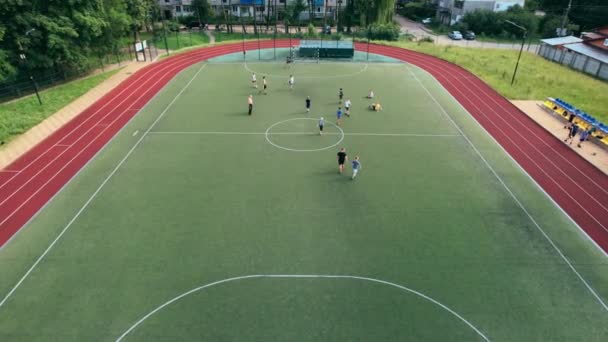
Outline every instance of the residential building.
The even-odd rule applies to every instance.
[[[448,25],[453,25],[462,19],[466,13],[472,12],[478,10],[487,10],[497,12],[504,11],[516,5],[523,7],[525,4],[525,0],[439,0],[438,2],[437,19],[441,22]]]
[[[272,11],[275,4],[275,0],[209,0],[213,11],[217,14],[221,14],[223,11],[236,17],[249,17],[253,18],[254,6],[257,19],[261,20],[268,15],[273,16],[274,14]],[[345,9],[346,4],[346,0],[304,0],[309,7],[312,1],[313,12],[314,18],[323,18],[324,14],[329,18],[335,18],[338,8]],[[276,0],[277,15],[281,21],[282,17],[285,8],[297,0]],[[300,15],[300,19],[304,21],[308,20],[309,14],[308,6]]]
[[[608,26],[596,29],[590,32],[583,32],[580,39],[572,36],[547,39],[541,40],[542,44],[539,50],[538,54],[549,60],[565,65],[577,70],[608,81]]]
[[[170,18],[182,16],[186,16],[195,15],[194,10],[192,6],[192,0],[158,0],[159,6],[163,12],[163,16],[166,18]]]

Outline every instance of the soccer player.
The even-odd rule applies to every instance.
[[[564,140],[564,142],[568,142],[569,139],[570,141],[570,145],[571,145],[578,131],[579,127],[574,123],[572,123],[569,129],[568,137]]]
[[[343,97],[343,90],[341,87],[339,90],[339,101],[341,104]]]
[[[337,118],[337,125],[340,126],[342,121],[342,113],[343,115],[341,107],[338,107],[336,114]]]
[[[264,90],[260,89],[260,93],[262,93],[262,91],[265,96],[267,93],[267,83],[266,78],[264,75],[262,80],[263,82],[263,89]]]
[[[348,159],[345,148],[342,147],[337,154],[337,157],[339,169],[339,173],[342,174],[344,170],[344,165],[345,163]]]
[[[319,134],[322,135],[324,126],[324,119],[325,118],[321,117],[318,123],[319,129]]]
[[[351,102],[349,98],[345,101],[344,106],[345,104],[345,115],[348,117],[350,117],[350,112]]]
[[[371,88],[367,97],[369,99],[373,99],[374,97],[374,93],[372,89]]]
[[[311,102],[311,100],[309,96],[307,96],[305,103],[306,101],[306,112],[310,112]]]
[[[293,90],[293,85],[294,87],[295,80],[293,75],[290,75],[288,82],[290,89],[291,90]]]
[[[257,89],[258,87],[257,82],[257,78],[255,73],[253,73],[252,76],[252,83],[253,87]]]
[[[358,154],[352,162],[352,166],[353,170],[352,179],[354,180],[361,168],[362,168],[361,165]]]
[[[251,94],[248,97],[248,115],[252,115],[253,105],[253,98]]]

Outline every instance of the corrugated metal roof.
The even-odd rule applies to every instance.
[[[544,43],[552,46],[568,44],[577,43],[579,43],[583,41],[582,39],[572,36],[565,36],[567,37],[562,37],[540,40]]]
[[[568,44],[565,48],[581,54],[598,60],[604,63],[608,63],[608,53],[606,53],[601,50],[594,48],[582,43],[577,43],[573,44]]]

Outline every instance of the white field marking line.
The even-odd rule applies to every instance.
[[[595,186],[608,195],[608,188],[603,187],[598,184],[586,173],[577,168],[570,160],[560,153],[543,139],[539,138],[536,134],[529,134],[525,136],[521,134],[519,129],[514,128],[509,120],[507,120],[495,110],[493,106],[488,106],[492,111],[497,114],[500,120],[510,127],[523,139],[527,141],[526,137],[530,137],[534,138],[550,149],[560,158],[571,166],[582,175],[592,182]],[[510,111],[507,110],[496,101],[493,96],[488,96],[501,110],[503,112],[508,114],[510,118],[518,118],[518,116],[513,116]],[[535,144],[530,142],[530,146],[543,155],[545,159],[555,166],[551,158],[537,148]],[[528,126],[523,122],[519,120],[516,120],[518,124],[524,127],[524,129],[530,133],[533,133]],[[476,82],[470,82],[474,87],[486,94],[489,94],[478,86]],[[567,173],[560,168],[558,168],[562,173],[570,177]],[[473,92],[476,97],[481,100],[481,97],[475,92]],[[459,82],[463,85],[465,83]]]
[[[60,153],[52,160],[39,170],[23,184],[3,201],[0,205],[2,204],[30,182],[56,160],[62,156],[68,150],[66,149]],[[114,112],[121,104],[130,99],[133,94],[136,94],[141,87],[146,87],[147,80],[146,80],[130,94],[114,107],[105,115],[98,120],[103,120]],[[97,126],[108,128],[111,125],[101,125],[97,124],[86,130],[73,144],[78,142]],[[49,152],[55,145],[50,147],[22,169],[23,170],[27,169],[43,156]],[[173,70],[175,65],[182,65],[182,61],[180,58],[180,62],[166,65],[169,67],[160,69],[155,75],[162,73],[167,69]],[[2,184],[0,185],[0,189],[13,180],[15,176],[13,176]],[[149,91],[151,87],[147,87],[149,88],[141,95],[136,99],[138,100],[142,97]],[[156,80],[152,85],[153,86],[157,84],[162,78],[162,76]],[[72,131],[65,136],[60,140],[62,141],[74,132]],[[105,130],[104,128],[93,140],[100,136]],[[86,122],[98,112],[97,110],[93,115],[82,123]],[[184,61],[189,62],[189,58]],[[111,124],[115,122],[116,118],[111,123]],[[78,125],[75,129],[82,126]],[[153,80],[156,78],[151,78],[149,79]],[[124,112],[118,116],[119,118]],[[87,147],[92,143],[90,142]]]
[[[69,144],[56,144],[53,146],[60,147],[69,147],[73,145]]]
[[[338,279],[361,280],[390,286],[413,294],[437,306],[446,311],[469,327],[485,341],[491,341],[480,330],[462,316],[452,309],[429,296],[425,294],[402,285],[378,279],[360,276],[342,275],[320,275],[312,274],[308,275],[286,274],[271,274],[267,275],[262,274],[258,275],[247,275],[225,279],[200,286],[195,288],[175,297],[159,306],[141,318],[120,336],[115,341],[120,342],[130,333],[148,318],[166,307],[179,300],[196,292],[218,285],[241,280],[259,278],[293,278],[300,279],[304,278],[309,279]]]
[[[497,110],[494,109],[494,106],[487,106],[491,111],[495,113],[498,118],[505,124],[511,128],[522,140],[528,142],[529,146],[542,155],[546,160],[563,174],[570,178],[570,176],[553,162],[552,158],[550,158],[542,151],[537,148],[536,144],[527,139],[528,136],[532,136],[533,138],[542,142],[542,144],[548,147],[559,157],[590,181],[601,191],[608,194],[608,189],[605,189],[594,181],[589,175],[583,172],[570,162],[570,160],[557,151],[544,140],[539,138],[536,134],[530,134],[525,136],[520,133],[520,130],[513,127],[510,121],[505,119],[503,115],[499,114]],[[595,201],[604,209],[608,212],[608,209],[591,194],[590,194],[576,182],[573,183],[582,190]],[[491,96],[488,97],[500,108],[502,112],[506,112],[510,118],[518,118],[515,116],[511,115],[511,112],[505,109]],[[505,134],[503,129],[492,120],[489,120],[493,125],[512,141],[509,134]],[[516,120],[518,124],[524,127],[528,132],[532,133],[529,127],[519,120]],[[526,153],[519,148],[519,144],[515,143],[515,146],[534,163],[538,166],[534,159],[530,158]],[[473,91],[473,95],[480,101],[485,104],[484,99],[477,94],[477,92]],[[480,91],[484,91],[474,82],[468,82]],[[460,85],[470,88],[466,84],[459,80]],[[446,77],[446,81],[453,85],[455,84]],[[472,105],[479,109],[479,107],[472,101],[470,101]],[[455,87],[458,92],[463,94],[459,87]],[[435,64],[425,61],[425,63],[435,66]],[[483,94],[488,94],[485,90]],[[559,182],[555,182],[559,187]],[[455,77],[456,80],[461,78]],[[565,191],[563,192],[570,193]]]
[[[509,157],[513,164],[517,166],[523,174],[527,176],[530,181],[553,203],[555,207],[559,209],[571,222],[574,226],[578,228],[583,234],[603,255],[603,256],[608,258],[608,251],[606,251],[601,247],[598,244],[594,239],[590,237],[586,231],[569,215],[538,183],[504,148],[480,123],[469,114],[469,118],[480,128],[486,133],[503,152],[503,153]],[[448,91],[442,87],[445,91],[453,100],[465,113],[468,113],[467,109]],[[420,69],[430,77],[436,79],[429,73],[423,69]]]
[[[89,205],[92,201],[118,170],[139,145],[151,129],[157,124],[167,111],[179,97],[189,86],[199,74],[207,64],[203,64],[190,80],[164,109],[155,120],[121,160],[94,192],[83,205],[54,240],[45,250],[17,283],[0,302],[0,309],[23,282],[55,245]]]
[[[142,82],[140,86],[134,89],[127,87],[118,93],[113,99],[118,99],[122,93],[128,90],[132,90],[130,94],[111,110],[106,115],[99,119],[99,123],[109,115],[128,98],[132,95],[138,92],[139,89],[144,86],[146,82]],[[95,117],[97,113],[107,106],[113,102],[109,101],[97,110],[90,116],[69,132],[60,140],[62,140],[70,136],[74,132],[91,119]],[[53,146],[51,146],[37,157],[25,166],[23,170],[27,169],[43,156],[51,150]],[[142,78],[147,76],[152,73],[147,71],[154,69],[150,69],[143,72],[139,76],[135,81],[142,79]],[[7,181],[0,185],[0,189],[10,182],[14,177],[7,180]],[[83,135],[76,142],[85,135],[97,125],[95,125],[92,127],[83,133]],[[166,63],[168,67],[172,66],[178,63],[176,59],[175,63]],[[184,58],[179,58],[180,63],[182,59],[186,59],[185,55]],[[153,74],[155,75],[159,73],[157,72]],[[165,68],[161,69],[164,70]],[[159,71],[161,70],[154,70]]]
[[[98,137],[105,133],[108,127],[109,127],[122,117],[122,115],[126,112],[122,112],[103,130],[99,133],[83,148],[71,159],[61,167],[62,168],[58,171],[51,177],[31,195],[18,206],[11,214],[6,217],[0,222],[0,227],[17,212],[49,183],[60,173],[67,167],[71,164],[70,163],[78,157],[92,144],[96,141]],[[39,170],[36,174],[7,197],[1,202],[0,201],[0,206],[9,200],[13,196],[17,193],[24,187],[33,179],[44,170],[53,162],[67,151],[66,149],[44,167]],[[151,87],[140,95],[136,100],[136,101],[143,97],[146,94],[154,88]],[[162,77],[157,79],[153,86],[162,80]],[[177,67],[181,67],[181,63],[180,65]]]
[[[265,135],[267,132],[242,132],[234,131],[236,132],[224,131],[152,131],[148,134],[169,135]],[[360,132],[348,133],[345,132],[344,135],[349,136],[365,136],[410,137],[460,137],[460,134],[429,134],[407,133],[358,133]],[[272,133],[272,132],[268,135],[318,135],[318,132],[280,132]],[[339,132],[333,133],[334,132],[329,132],[322,135],[342,135]]]
[[[298,152],[314,152],[326,150],[334,147],[341,143],[345,137],[344,132],[340,127],[331,121],[327,121],[327,123],[334,126],[339,132],[339,136],[340,136],[339,140],[335,143],[331,145],[325,147],[314,149],[298,149],[288,148],[275,143],[270,139],[269,135],[273,134],[269,132],[273,129],[272,128],[283,123],[291,121],[302,120],[312,120],[316,122],[320,119],[314,118],[303,117],[305,118],[295,118],[283,120],[275,123],[268,127],[265,133],[265,138],[268,143],[277,148],[282,149],[287,151]]]
[[[119,131],[106,142],[101,149],[100,149],[73,175],[71,177],[68,181],[64,183],[60,189],[54,194],[51,197],[44,205],[37,210],[35,214],[31,216],[23,226],[24,227],[26,226],[38,216],[54,199],[56,197],[69,185],[71,181],[77,177],[87,166],[95,160],[97,156],[101,154],[119,134],[121,132],[126,129],[126,128],[136,117],[136,115],[131,117],[125,125],[119,129]],[[5,245],[0,246],[0,252],[4,248],[20,233],[25,229],[19,229],[16,233],[11,236],[4,244]],[[151,100],[146,103],[142,108],[142,110],[149,106],[152,103],[152,99],[159,97],[160,91],[155,94]]]
[[[571,192],[565,190],[559,182],[546,172],[544,168],[539,165],[537,161],[532,158],[521,148],[519,144],[512,139],[509,134],[506,134],[493,120],[489,120],[506,138],[510,140],[519,151],[533,164],[569,198],[578,206],[605,231],[608,232],[608,228],[587,210],[586,206],[583,205],[573,197],[572,198]],[[608,213],[608,208],[585,189],[577,182],[571,182],[577,187],[601,208]],[[478,105],[469,100],[472,105],[483,113]],[[543,157],[546,159],[557,168],[557,167],[549,158]],[[462,94],[460,87],[456,87],[457,91]],[[454,85],[454,84],[446,78],[446,82]],[[540,153],[536,147],[532,146],[535,149]],[[528,144],[533,145],[529,141]],[[496,112],[497,115],[500,115]]]
[[[22,171],[12,170],[0,170],[0,172],[7,173],[18,173]]]
[[[368,63],[364,63],[364,66],[359,70],[355,72],[348,74],[339,75],[321,76],[297,76],[297,78],[306,79],[327,79],[347,77],[355,76],[360,74],[364,72],[368,69]],[[280,75],[264,73],[261,73],[251,69],[247,64],[247,62],[243,62],[244,67],[248,72],[252,73],[256,73],[256,75],[260,75],[265,76],[276,78],[288,78],[290,75]]]
[[[576,269],[567,257],[562,252],[534,218],[532,216],[522,203],[507,185],[468,137],[456,123],[443,107],[436,99],[428,89],[418,78],[409,67],[409,71],[432,99],[442,110],[450,120],[457,130],[461,132],[462,136],[469,144],[497,179],[502,185],[517,204],[546,239],[574,273],[591,293],[602,307],[608,312],[608,306]]]
[[[136,136],[139,132],[139,130],[135,130],[137,131],[133,132],[132,136]]]
[[[494,112],[501,121],[512,129],[519,137],[528,142],[531,147],[543,156],[546,160],[563,174],[570,177],[567,173],[556,165],[551,158],[537,148],[535,143],[528,140],[521,134],[519,129],[514,128],[510,121],[504,119],[504,115],[499,114],[492,106],[488,106],[492,112]],[[531,134],[527,136],[533,136],[536,140],[540,140],[543,144],[551,149],[557,155],[572,167],[595,185],[595,189],[599,189],[603,192],[608,194],[608,189],[605,189],[595,182],[588,174],[583,172],[579,169],[560,153],[556,150],[544,140],[539,138],[536,134]],[[576,186],[584,192],[595,201],[604,209],[608,212],[608,208],[604,206],[604,205],[585,189],[581,187],[579,183],[573,182]],[[519,120],[516,120],[518,124],[525,127],[528,132],[531,132],[529,127]],[[502,111],[508,113],[510,118],[518,118],[510,114],[512,113],[501,107]],[[490,120],[495,127],[504,133],[504,130],[498,125],[491,120]],[[469,82],[479,90],[481,90],[475,82]],[[475,92],[472,93],[480,100],[483,99]],[[460,82],[464,87],[468,86],[461,82]],[[498,103],[490,96],[493,102]],[[532,161],[535,162],[533,158],[528,158]],[[509,135],[505,134],[511,140]],[[555,183],[559,185],[556,181]]]

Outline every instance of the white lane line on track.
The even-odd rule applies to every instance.
[[[568,197],[580,208],[606,232],[608,233],[608,228],[595,216],[588,211],[587,207],[578,201],[572,196],[571,191],[567,191],[554,177],[547,173],[545,169],[533,158],[528,155],[520,146],[521,144],[513,140],[510,135],[503,130],[484,114],[483,115],[512,143],[513,143],[516,148],[552,182]],[[589,198],[596,203],[594,204],[605,211],[608,216],[608,208],[591,193],[590,193],[577,182],[572,182],[572,184],[586,194],[586,198]],[[561,169],[543,154],[543,157],[549,161],[556,169],[561,170]],[[471,101],[467,100],[476,108],[482,113],[481,109],[478,105]],[[464,96],[467,96],[461,92],[460,87],[456,87],[459,93]],[[449,82],[452,86],[454,84],[446,78],[446,82]],[[533,148],[539,152],[533,144],[529,143]],[[496,115],[500,117],[498,113],[493,110]],[[575,166],[571,164],[572,167],[576,168]],[[577,171],[581,172],[578,168]]]
[[[142,87],[145,89],[152,88],[147,84],[147,80],[140,84],[137,88],[133,89],[131,87],[132,92],[126,96],[114,107],[105,115],[98,120],[101,122],[113,113],[118,107],[131,98],[131,95],[137,94]],[[166,69],[173,70],[174,65],[181,65],[182,61],[189,61],[191,58],[183,58],[185,59],[180,59],[174,63],[167,63],[167,65],[152,74],[149,79],[153,82],[152,86],[158,83],[162,77],[160,78],[155,78],[156,75],[163,75]],[[43,167],[25,182],[16,190],[2,201],[1,205],[7,200],[18,192],[22,188],[30,182],[67,151],[66,149]],[[51,146],[31,162],[21,169],[22,171],[27,169],[31,166],[43,156],[49,152],[54,146]],[[92,118],[103,108],[108,104],[106,104],[61,139],[63,140],[69,136],[86,122]],[[98,126],[105,127],[97,124],[86,130],[79,138],[75,140],[73,144],[79,142],[82,138],[86,137],[88,133]],[[0,185],[0,189],[14,179],[16,175],[15,175]],[[106,132],[104,128],[92,141],[93,141],[103,133]],[[119,95],[123,93],[124,90],[119,93],[113,98],[120,98]],[[115,122],[122,114],[120,114],[111,123]],[[137,98],[138,101],[147,91]],[[105,124],[106,130],[109,125]],[[90,141],[87,147],[92,143]]]
[[[468,143],[484,163],[513,199],[539,231],[545,238],[573,272],[603,308],[608,312],[608,306],[604,301],[576,269],[567,257],[566,257],[540,225],[532,216],[523,204],[481,153],[460,127],[426,87],[409,67],[405,66],[412,75],[413,75],[416,80],[425,90],[431,98],[447,116],[454,126],[462,135],[462,136]]]
[[[63,165],[59,171],[58,171],[52,176],[30,196],[20,204],[18,208],[16,209],[1,221],[0,222],[0,227],[14,215],[49,183],[60,173],[67,167],[79,156],[104,133],[107,127],[103,130],[74,156],[72,159]],[[7,202],[10,198],[16,194],[40,173],[44,170],[54,161],[69,149],[66,149],[50,162],[35,175],[17,189],[3,200],[0,204],[0,206]],[[146,91],[137,98],[136,101],[143,97],[154,86],[158,83],[162,81],[162,77],[156,80],[156,81],[148,91]],[[108,127],[112,124],[119,120],[125,112],[123,112],[115,118]],[[176,68],[172,68],[171,70],[181,68],[181,62]],[[183,64],[187,64],[187,62]]]
[[[114,107],[105,115],[101,118],[99,118],[98,124],[94,125],[85,131],[75,142],[77,142],[81,139],[96,126],[101,122],[108,116],[121,104],[132,95],[137,93],[139,89],[146,86],[146,81],[142,82],[138,82],[141,84],[135,89],[126,87],[113,97],[112,100],[121,98],[121,94],[127,90],[131,90],[131,93],[126,97],[120,103]],[[96,114],[103,110],[103,109],[114,101],[108,101],[77,126],[75,127],[64,136],[60,139],[63,140],[70,136],[86,123],[93,118],[95,118]],[[43,156],[51,150],[53,146],[51,146],[37,157],[25,166],[24,166],[22,170],[26,170],[31,166]],[[133,80],[133,82],[140,80],[145,77],[148,76],[148,72],[141,72],[136,79]],[[11,178],[4,183],[0,185],[0,189],[10,182],[14,178]],[[154,75],[158,75],[161,70],[154,70]],[[168,62],[166,66],[171,66]],[[154,77],[147,77],[151,79]]]
[[[526,138],[529,137],[536,139],[551,150],[561,159],[594,184],[595,189],[608,194],[608,188],[603,187],[595,182],[589,175],[578,168],[567,158],[563,154],[558,152],[552,146],[532,132],[527,125],[502,106],[498,104],[491,94],[484,91],[474,82],[470,83],[480,91],[483,91],[498,106],[488,106],[489,110],[493,112],[499,120],[500,120],[524,141],[528,142],[529,146],[538,153],[556,169],[569,178],[572,176],[567,174],[563,169],[557,166],[551,158],[549,158],[545,152],[539,150],[536,144]],[[506,134],[504,130],[492,120],[489,120],[493,126],[508,138],[521,152],[556,184],[565,193],[569,195],[570,191],[565,191],[557,181],[546,173],[543,168],[538,165],[537,161],[532,158],[520,148],[520,142],[514,142],[509,134]],[[494,107],[498,107],[512,118],[516,118],[517,123],[524,127],[530,134],[525,136],[521,134],[521,130],[514,128],[510,121],[505,119],[506,116],[499,114]],[[603,209],[608,212],[608,208],[606,207],[578,183],[574,182],[573,184],[584,192]],[[449,79],[459,79],[461,78],[443,76],[447,82],[454,86],[461,95],[468,96],[461,91],[462,86],[470,88],[460,80],[461,86],[457,86]],[[472,95],[476,97],[479,103],[485,103],[485,98],[481,98],[476,91],[471,91]],[[412,57],[420,60],[424,64],[435,66],[432,62],[427,61],[419,57]],[[479,110],[483,113],[477,105],[467,97],[468,101]],[[603,229],[608,231],[600,222],[595,220],[601,225]]]
[[[529,174],[509,152],[499,143],[493,135],[491,135],[488,131],[477,119],[473,117],[474,121],[494,142],[511,160],[530,180],[555,206],[557,208],[568,218],[571,222],[597,249],[603,255],[608,258],[608,251],[604,250],[587,232],[587,231],[580,226],[565,209],[560,206],[552,196],[548,194],[546,190]],[[392,58],[410,58],[410,61],[414,60],[421,64],[425,65],[430,68],[428,62],[422,57],[414,55],[410,56],[399,55]],[[445,87],[446,92],[458,105],[464,112],[468,113],[468,111]],[[430,78],[437,79],[431,73],[420,67],[424,72],[428,74]],[[408,54],[412,52],[404,51]]]
[[[83,212],[97,195],[129,157],[145,137],[150,130],[156,125],[182,93],[186,90],[207,64],[203,64],[190,80],[173,99],[158,116],[156,119],[141,136],[138,140],[94,192],[73,217],[59,234],[22,277],[17,283],[0,302],[0,309],[23,282],[55,245]]]

